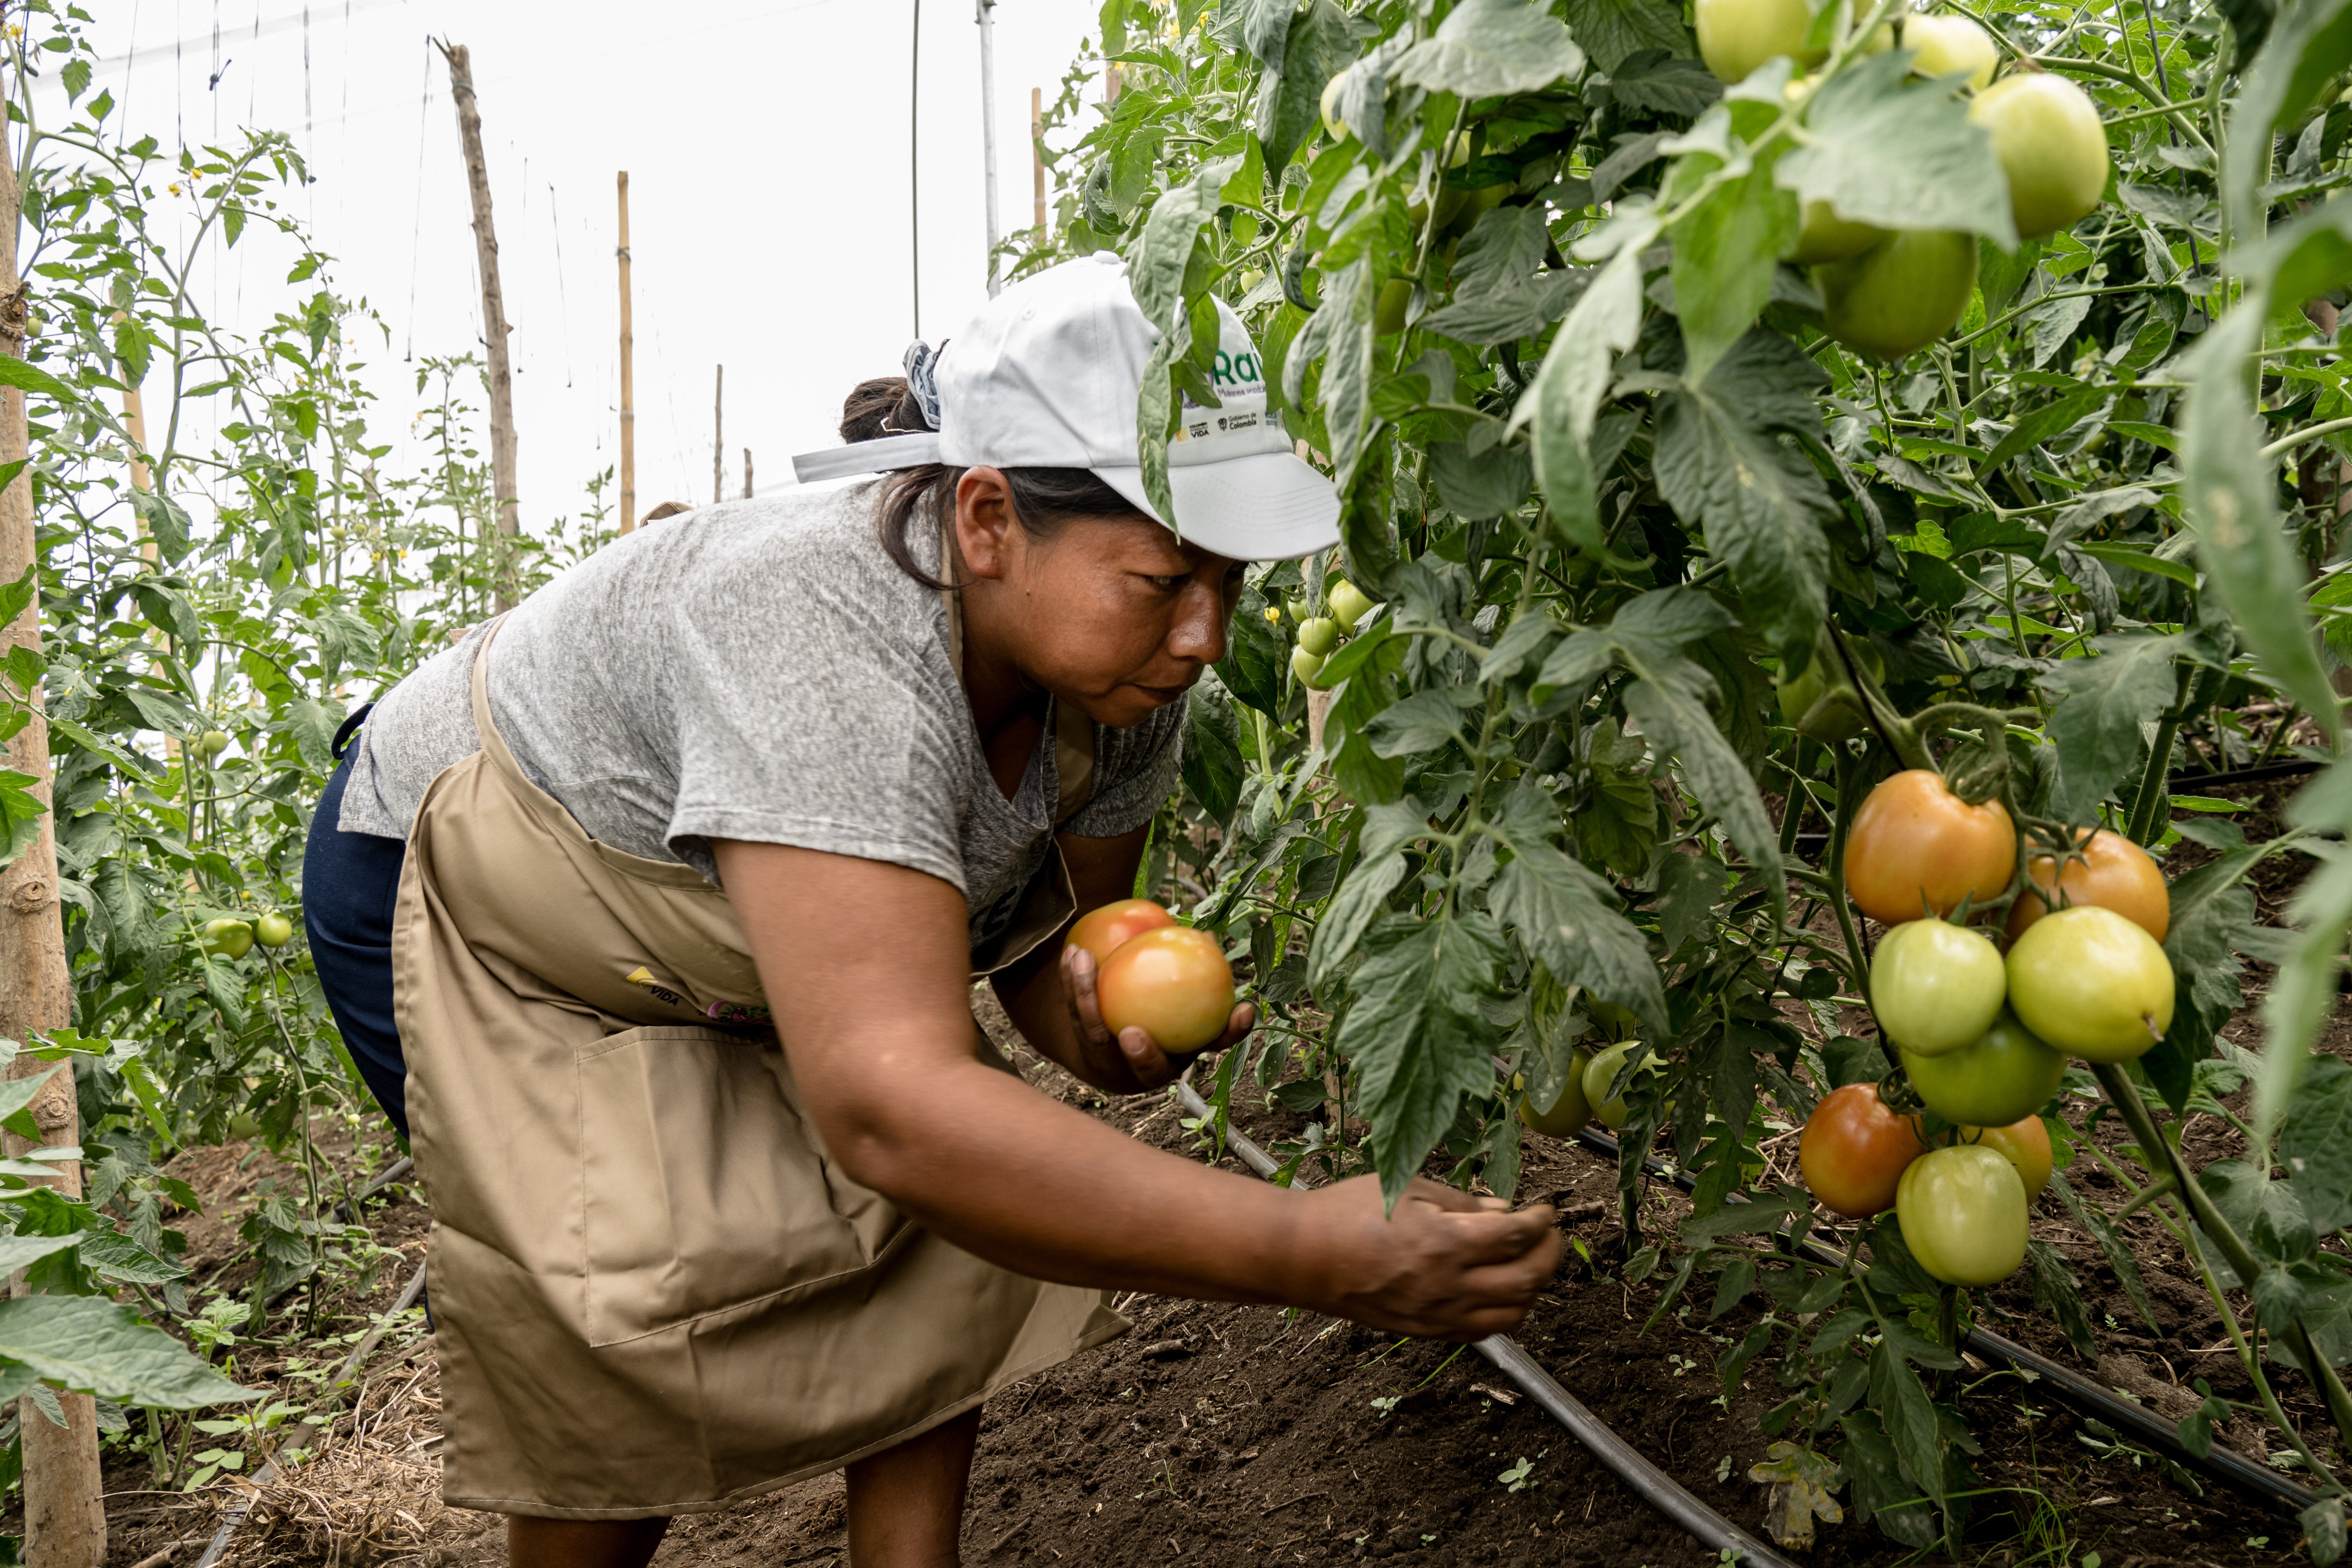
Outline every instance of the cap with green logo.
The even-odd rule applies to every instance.
[[[940,461],[961,466],[1082,468],[1091,470],[1146,514],[1168,523],[1147,498],[1138,452],[1137,403],[1142,378],[1160,334],[1136,304],[1121,258],[1108,251],[1053,268],[1008,287],[940,351],[930,370],[937,393],[938,431],[893,437],[794,459],[803,480]],[[1339,504],[1332,483],[1299,458],[1267,397],[1263,361],[1238,315],[1219,300],[1220,342],[1212,374],[1219,407],[1184,403],[1167,450],[1174,529],[1187,542],[1232,559],[1262,560],[1295,558],[1336,543]]]

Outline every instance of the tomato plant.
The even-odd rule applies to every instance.
[[[1623,1192],[1654,1144],[1696,1178],[1695,1217],[1664,1296],[1706,1278],[1881,1322],[1855,1284],[1738,1239],[1803,1211],[1889,1272],[1907,1268],[1895,1219],[1850,1225],[1764,1178],[1769,1129],[1859,1085],[1926,1107],[1890,1041],[1844,1036],[1834,998],[1866,994],[1876,929],[1969,908],[1997,925],[2020,903],[2020,857],[2056,858],[2085,832],[2210,857],[2172,883],[2160,956],[2127,966],[2144,1057],[2093,1075],[2146,1159],[2111,1171],[2183,1241],[2199,1226],[2242,1277],[2300,1268],[2316,1323],[2352,1305],[2352,1279],[2299,1232],[2253,1250],[2251,1194],[2231,1212],[2175,1163],[2153,1120],[2210,1116],[2246,948],[2283,960],[2242,1189],[2307,1185],[2323,1231],[2352,1218],[2352,1154],[2287,1169],[2266,1156],[2322,1123],[2300,1084],[2352,922],[2352,865],[2323,867],[2284,934],[2259,935],[2247,875],[2266,858],[2352,825],[2352,786],[2315,785],[2270,844],[2174,799],[2174,775],[2333,756],[2342,709],[2328,673],[2352,651],[2352,594],[2333,496],[2352,419],[2331,336],[2347,282],[2352,110],[2321,89],[2352,61],[2335,4],[2196,13],[2177,0],[2127,12],[1706,0],[1691,15],[1658,0],[1308,0],[1202,10],[1114,0],[1099,44],[1122,83],[1110,112],[1065,90],[1055,224],[1008,247],[1018,267],[1118,247],[1166,345],[1139,408],[1147,476],[1183,387],[1202,385],[1205,294],[1225,298],[1255,331],[1286,429],[1333,476],[1345,502],[1337,557],[1256,570],[1226,659],[1194,700],[1183,798],[1163,816],[1150,877],[1248,952],[1268,1019],[1247,1059],[1220,1068],[1220,1098],[1305,1073],[1331,1087],[1325,1121],[1288,1156],[1402,1184],[1426,1165],[1507,1194],[1518,1171],[1520,1094],[1558,1096],[1578,1052],[1642,1039],[1655,1061],[1621,1084]],[[1789,1330],[1771,1431],[1860,1475],[1853,1515],[1922,1549],[1965,1526],[1964,1409],[1917,1375],[1950,1366],[1954,1344],[1855,1331],[1832,1343]],[[2027,1248],[2033,1292],[2086,1357],[2100,1335],[2063,1255]],[[1921,1321],[1957,1325],[1967,1291],[1909,1270]],[[2334,1338],[2312,1375],[2340,1427],[2352,1433]],[[1349,627],[1321,654],[1286,633],[1315,615]],[[2330,1495],[2310,1539],[2332,1542],[2342,1510]],[[1337,572],[1374,607],[1335,608]]]

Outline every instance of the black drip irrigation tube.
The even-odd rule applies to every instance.
[[[262,1489],[283,1471],[278,1456],[300,1448],[318,1432],[318,1420],[312,1417],[297,1426],[281,1438],[264,1465],[250,1478],[251,1489],[231,1504],[194,1568],[215,1568],[259,1496]],[[353,1349],[327,1387],[331,1392],[350,1379],[390,1329],[396,1315],[415,1307],[425,1286],[425,1266],[421,1260],[394,1305]]]
[[[1519,1345],[1506,1336],[1494,1334],[1472,1345],[1644,1501],[1708,1548],[1759,1568],[1798,1568],[1793,1563],[1710,1509],[1617,1434],[1569,1393]],[[1250,1139],[1228,1128],[1224,1140],[1227,1149],[1261,1177],[1273,1177],[1279,1166]],[[1186,1111],[1203,1120],[1213,1114],[1186,1078],[1176,1085]]]
[[[2194,1470],[2252,1500],[2290,1515],[2298,1514],[2319,1500],[2314,1492],[2217,1443],[2201,1458],[2182,1444],[2173,1425],[2147,1408],[2122,1398],[2084,1376],[1999,1334],[1977,1328],[1964,1336],[1959,1348],[1988,1363],[2032,1375],[2072,1406],[2188,1469]],[[1586,1127],[1574,1133],[1572,1140],[1616,1163],[1620,1156],[1619,1142],[1612,1137]],[[1695,1179],[1678,1171],[1670,1172],[1655,1156],[1644,1156],[1645,1173],[1664,1177],[1685,1192],[1696,1186]],[[1811,1260],[1842,1268],[1845,1261],[1835,1253],[1807,1240],[1801,1247]]]

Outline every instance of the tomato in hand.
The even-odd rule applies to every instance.
[[[2004,1008],[1992,1025],[1969,1044],[1945,1055],[1925,1056],[1906,1049],[1900,1054],[1906,1075],[1927,1107],[1953,1123],[1972,1126],[2004,1125],[2037,1111],[2056,1090],[2065,1070],[2065,1058],[2025,1028],[2010,1011]]]
[[[1075,922],[1064,946],[1082,948],[1092,955],[1099,966],[1117,948],[1145,931],[1175,924],[1168,910],[1150,900],[1131,899],[1115,901],[1091,910]]]
[[[2090,905],[2112,910],[2136,923],[2161,943],[2169,928],[2168,884],[2153,858],[2131,839],[2112,831],[2090,830],[2077,837],[2082,860],[2068,860],[2061,868],[2052,854],[2030,857],[2026,870],[2027,881],[2011,908],[2005,933],[2013,942],[2063,897],[2068,906]]]
[[[1592,1107],[1584,1091],[1582,1079],[1591,1058],[1581,1049],[1572,1049],[1570,1069],[1552,1104],[1547,1109],[1537,1109],[1530,1097],[1523,1095],[1518,1107],[1518,1117],[1528,1129],[1553,1137],[1570,1137],[1592,1119]]]
[[[1196,928],[1167,925],[1133,936],[1101,961],[1096,985],[1102,1021],[1115,1037],[1132,1026],[1145,1029],[1163,1050],[1173,1053],[1196,1052],[1217,1041],[1227,1030],[1235,1001],[1232,972],[1214,936]]]
[[[1799,1142],[1799,1165],[1807,1186],[1816,1199],[1837,1214],[1858,1220],[1882,1212],[1896,1202],[1898,1185],[1906,1170],[1924,1152],[1914,1118],[1897,1116],[1885,1105],[1873,1083],[1845,1085],[1822,1099],[1806,1122]]]
[[[1853,815],[1843,860],[1847,888],[1856,905],[1872,918],[1891,926],[1922,918],[1923,902],[1937,915],[1948,915],[1966,898],[1979,902],[2000,895],[2013,877],[2016,853],[2015,827],[1998,801],[1970,805],[1953,794],[1940,775],[1928,769],[1914,769],[1895,773],[1877,785]]]
[[[1583,1091],[1594,1115],[1612,1130],[1622,1128],[1630,1114],[1622,1089],[1612,1095],[1612,1087],[1628,1058],[1637,1053],[1643,1068],[1627,1081],[1627,1089],[1642,1072],[1655,1072],[1650,1050],[1639,1040],[1628,1040],[1611,1046],[1595,1055],[1586,1067],[1583,1076]]]
[[[2011,1004],[2021,1023],[2053,1047],[2094,1062],[2111,1064],[2130,1061],[2148,1051],[2168,1027],[2175,1006],[2175,979],[2170,962],[2161,946],[2141,927],[2115,910],[2086,905],[2053,912],[2033,922],[2011,947],[2007,961]]]
[[[2023,1261],[2029,1234],[2026,1189],[2019,1171],[2001,1152],[1980,1144],[1964,1143],[1927,1152],[1910,1164],[1900,1179],[1895,1206],[1904,1242],[1920,1266],[1935,1279],[1952,1285],[1986,1286],[2008,1278]]]
[[[2024,1186],[2029,1205],[2045,1189],[2053,1169],[2053,1152],[2049,1133],[2039,1115],[2029,1115],[2007,1125],[1964,1128],[1960,1135],[1961,1142],[1972,1142],[1999,1152],[2015,1167]]]
[[[2007,988],[2001,956],[1984,934],[1938,920],[1918,919],[1896,925],[1882,939],[1871,961],[1870,980],[1872,1006],[1888,1038],[1906,1051],[1935,1057],[1963,1048],[1986,1032],[2000,1014]]]

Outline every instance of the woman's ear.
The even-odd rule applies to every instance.
[[[965,570],[971,578],[1000,580],[1009,574],[1013,538],[1021,531],[1007,482],[1001,470],[988,466],[967,468],[958,482],[955,500],[955,537]]]

